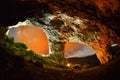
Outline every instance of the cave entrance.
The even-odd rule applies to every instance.
[[[108,60],[108,55],[106,55],[106,44],[105,46],[100,44],[100,41],[99,43],[97,39],[96,41],[96,37],[94,35],[95,39],[92,41],[84,41],[80,40],[84,38],[82,38],[77,35],[80,32],[77,32],[73,35],[75,36],[65,36],[68,35],[72,35],[72,32],[69,33],[69,30],[68,33],[64,34],[61,34],[63,33],[57,30],[52,26],[48,25],[47,26],[45,25],[40,24],[37,22],[33,22],[29,20],[24,21],[26,22],[22,22],[14,26],[11,26],[14,28],[10,28],[8,31],[12,30],[11,31],[10,33],[7,32],[8,35],[13,37],[16,43],[17,42],[21,42],[25,43],[28,47],[30,49],[39,54],[44,54],[42,55],[46,54],[45,55],[53,53],[60,53],[64,54],[65,53],[64,50],[64,46],[66,46],[65,42],[76,42],[84,44],[90,46],[95,52],[97,56],[97,57],[101,63],[102,64],[106,63]],[[104,42],[106,38],[102,39],[99,39],[103,42]],[[36,45],[37,47],[37,48],[35,47]],[[22,27],[19,26],[24,26]],[[29,27],[26,27],[27,26]],[[37,26],[39,27],[36,27]],[[73,32],[74,34],[74,31]],[[19,36],[21,37],[18,37]],[[32,46],[33,45],[35,46]]]
[[[90,47],[84,44],[79,43],[75,42],[67,42],[65,43],[64,54],[65,58],[78,57],[84,57],[88,56],[95,55],[95,54],[94,50]]]
[[[66,59],[68,64],[70,64],[70,66],[75,66],[75,65],[80,67],[81,65],[82,69],[85,65],[87,69],[89,67],[93,67],[99,65],[100,65],[100,63],[93,48],[84,44],[76,42],[66,42],[65,45],[64,52],[64,56]]]
[[[28,25],[21,25],[16,27],[14,26],[12,27],[8,30],[7,35],[11,37],[13,37],[15,42],[21,42],[27,45],[29,49],[33,50],[35,53],[40,54],[46,55],[49,54],[49,49],[48,40],[46,35],[42,28],[34,26]]]
[[[25,43],[28,47],[30,49],[34,51],[35,53],[40,54],[49,54],[49,42],[47,37],[46,34],[42,28],[34,26],[26,25],[20,25],[22,26],[14,27],[10,28],[8,32],[8,36],[13,37],[15,42],[20,42]],[[78,57],[83,57],[91,55],[95,55],[95,54],[94,50],[90,47],[86,45],[75,42],[66,42],[64,46],[64,56],[65,58]]]

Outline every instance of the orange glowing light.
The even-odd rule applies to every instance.
[[[70,67],[72,65],[69,63],[67,63],[67,67]]]
[[[73,51],[77,51],[81,49],[82,45],[78,45],[80,44],[76,42],[66,42],[64,52],[67,53]]]
[[[28,48],[32,50],[38,54],[48,54],[49,52],[48,44],[48,40],[46,35],[44,31],[39,27],[31,26],[21,26],[17,27],[17,29],[18,30],[16,34],[18,42],[22,42],[26,44],[28,47]]]
[[[17,36],[13,38],[16,38],[17,42],[21,42],[26,44],[27,45],[29,49],[27,50],[31,50],[30,49],[34,51],[35,53],[44,55],[49,54],[49,49],[48,40],[46,35],[44,31],[39,27],[27,25],[22,25],[20,26],[15,28],[15,31],[17,32],[13,33]],[[79,43],[71,42],[67,42],[65,43],[65,47],[64,51],[65,53],[69,53],[71,51],[76,51],[80,49],[81,47],[77,44]]]

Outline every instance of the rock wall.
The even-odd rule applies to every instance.
[[[66,41],[69,42],[77,42],[85,44],[92,47],[95,51],[97,56],[101,63],[102,64],[103,64],[109,61],[110,58],[108,53],[107,52],[108,47],[111,45],[117,43],[115,44],[119,44],[120,42],[120,38],[118,36],[117,37],[115,33],[104,25],[103,25],[99,22],[86,20],[86,19],[81,20],[77,18],[75,18],[69,17],[63,14],[62,13],[59,17],[61,16],[61,19],[66,22],[63,23],[66,25],[62,26],[64,25],[59,26],[54,25],[55,29],[59,31],[57,32],[59,32],[61,41],[66,42]],[[53,23],[57,22],[57,18],[56,21]]]
[[[76,16],[72,17],[60,12],[53,15],[47,14],[47,16],[44,16],[44,20],[42,17],[42,20],[40,18],[38,22],[37,23],[33,22],[36,26],[41,26],[46,33],[47,37],[48,35],[50,50],[52,51],[49,53],[55,53],[59,52],[63,53],[64,52],[59,50],[61,50],[61,47],[63,47],[65,42],[78,42],[89,46],[92,47],[101,63],[102,64],[103,64],[109,61],[111,58],[108,53],[107,51],[110,45],[115,44],[120,44],[120,39],[112,30],[108,28],[104,25],[98,21],[93,20],[89,20],[81,18]],[[43,21],[44,25],[40,23],[38,23]],[[58,44],[57,45],[57,46],[54,45]],[[62,49],[63,51],[63,48]]]
[[[115,14],[117,10],[118,11],[120,8],[119,9],[120,6],[120,2],[117,0],[93,0],[97,6],[104,14],[104,15],[109,16],[111,16],[111,14]]]
[[[112,30],[97,22],[96,21],[94,26],[96,26],[99,30],[98,32],[97,30],[98,36],[96,36],[96,37],[93,41],[89,42],[85,42],[94,49],[99,60],[100,60],[101,64],[103,64],[107,62],[111,59],[111,57],[107,51],[109,47],[113,44],[120,44],[120,38],[117,36],[116,35]]]
[[[33,14],[34,13],[39,10],[39,11],[43,12],[47,11],[53,14],[55,14],[55,12],[60,11],[64,13],[68,14],[72,16],[78,16],[78,17],[74,19],[70,17],[66,18],[68,19],[63,19],[55,18],[52,20],[51,25],[46,25],[48,24],[42,25],[40,24],[36,26],[42,26],[42,27],[45,31],[48,37],[50,45],[52,48],[51,44],[57,42],[64,42],[68,41],[73,42],[78,42],[89,45],[90,46],[95,50],[97,56],[101,63],[101,64],[105,63],[109,61],[109,58],[106,51],[107,51],[108,46],[113,44],[115,43],[119,44],[120,42],[119,37],[110,29],[111,28],[119,33],[119,18],[120,20],[119,11],[119,0],[68,0],[70,1],[64,0],[65,1],[57,0],[37,0],[39,3],[40,4],[38,4],[36,2],[32,4],[32,6],[31,8],[31,3],[29,4],[28,5],[29,1],[24,0],[19,1],[19,0],[15,3],[15,6],[12,4],[13,5],[9,10],[5,9],[4,13],[10,13],[9,15],[8,14],[4,15],[8,18],[4,20],[10,19],[6,22],[13,21],[13,17],[9,17],[15,15],[16,12],[17,14],[16,14],[17,16],[21,15],[21,14],[26,16],[27,15],[32,13],[30,12],[31,10]],[[4,8],[10,7],[12,2],[9,0],[10,4],[7,5],[10,5]],[[39,5],[44,5],[44,9],[43,6],[40,7],[42,9],[38,9]],[[15,14],[9,12],[11,12],[12,8]],[[19,3],[19,6],[15,7],[17,2],[18,5]],[[11,0],[14,2],[15,2],[15,0]],[[64,17],[67,17],[63,15],[61,15]],[[38,7],[37,8],[38,10],[36,10],[36,7]],[[35,6],[34,9],[33,6]],[[17,15],[18,13],[20,15]],[[104,24],[104,25],[102,24],[103,22]],[[25,3],[26,3],[28,4],[24,4]],[[25,8],[24,10],[22,9]],[[3,17],[2,15],[2,17],[1,20]],[[78,19],[81,18],[80,20]],[[75,22],[70,22],[73,21]],[[30,0],[32,1],[34,0]],[[22,4],[22,8],[21,6]],[[38,5],[36,6],[34,5]],[[109,19],[108,17],[109,15]],[[18,16],[17,18],[19,18]],[[107,27],[111,27],[109,28]],[[49,10],[51,11],[48,11]],[[58,23],[59,22],[61,23]]]
[[[80,17],[89,19],[93,19],[97,18],[102,20],[101,21],[105,24],[104,25],[99,22],[98,22],[94,20],[91,21],[89,20],[80,26],[85,26],[80,28],[76,27],[71,27],[68,25],[64,27],[55,27],[56,29],[60,31],[62,40],[76,42],[81,42],[90,46],[95,50],[97,56],[101,63],[102,64],[103,64],[109,61],[110,56],[109,55],[107,52],[108,47],[111,45],[116,43],[119,44],[119,38],[111,29],[115,30],[119,36],[119,29],[118,25],[120,25],[117,23],[119,19],[117,18],[119,13],[120,2],[117,0],[80,0],[82,1],[73,0],[67,1],[65,0],[61,2],[59,1],[55,1],[53,0],[51,4],[51,1],[47,1],[49,2],[48,4],[53,11],[61,11],[71,15],[76,15]],[[86,27],[88,28],[92,28],[90,32],[91,33],[87,33]],[[86,37],[83,37],[83,35],[86,35]],[[39,1],[40,3],[40,0],[36,0]],[[62,8],[63,7],[65,8]],[[115,15],[117,16],[114,16]],[[69,23],[69,20],[68,21]],[[106,25],[108,26],[105,26]],[[114,25],[116,26],[113,26]],[[108,28],[109,27],[111,28]],[[67,33],[68,32],[70,33]],[[85,41],[86,40],[88,41]]]

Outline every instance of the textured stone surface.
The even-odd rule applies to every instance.
[[[84,19],[82,20],[71,17],[64,14],[58,14],[60,15],[56,15],[64,22],[64,26],[63,24],[61,25],[53,25],[54,28],[55,26],[55,30],[57,30],[60,35],[58,36],[60,36],[60,40],[63,42],[77,42],[85,44],[92,47],[95,51],[97,56],[101,63],[102,64],[103,64],[109,61],[109,54],[107,54],[107,50],[110,44],[111,45],[115,43],[119,44],[120,38],[116,36],[116,34],[111,30],[98,22],[92,21],[91,21]]]
[[[58,26],[58,25],[53,26],[45,24],[43,28],[48,36],[50,45],[51,45],[51,42],[58,42],[62,41],[63,42],[68,41],[77,42],[81,42],[85,44],[87,44],[93,47],[95,51],[96,50],[97,50],[96,53],[101,63],[104,63],[108,61],[108,59],[106,53],[107,47],[112,44],[116,43],[120,44],[119,40],[120,41],[114,32],[109,29],[110,28],[113,30],[120,36],[119,29],[120,31],[120,23],[119,25],[120,17],[120,10],[119,8],[120,4],[119,0],[78,0],[68,0],[70,1],[64,0],[65,1],[57,0],[37,0],[35,1],[31,0],[30,1],[26,0],[11,0],[13,1],[8,0],[7,4],[4,0],[4,2],[8,5],[7,6],[3,6],[6,8],[3,10],[4,9],[0,9],[4,12],[0,12],[6,17],[1,16],[1,19],[7,20],[6,21],[5,23],[14,23],[11,21],[17,20],[21,17],[28,17],[28,14],[33,14],[37,12],[40,15],[45,12],[49,12],[54,14],[58,11],[68,14],[72,16],[78,16],[79,18],[88,19],[84,24],[78,24],[85,27],[79,27],[78,25],[74,26],[69,26],[68,24],[72,25],[77,23],[71,23],[68,19],[72,20],[72,18],[66,19],[68,23],[64,23],[64,27],[61,23],[59,27]],[[89,33],[87,33],[88,31],[89,29]],[[54,18],[53,23],[55,20]],[[88,36],[87,37],[83,37],[86,36]],[[4,21],[2,22],[4,23]],[[97,31],[97,35],[96,33]],[[8,13],[10,14],[7,14]],[[20,16],[21,15],[23,16]],[[40,25],[41,27],[41,24]],[[94,29],[91,29],[92,28]],[[49,36],[50,35],[52,36]],[[89,36],[89,39],[88,37]]]
[[[64,51],[63,52],[64,48],[63,47],[65,42],[76,42],[84,44],[89,46],[92,47],[101,63],[102,64],[108,62],[111,57],[109,55],[107,51],[109,46],[116,43],[117,44],[119,44],[120,43],[120,39],[112,30],[108,28],[104,25],[99,22],[98,22],[94,20],[92,21],[75,16],[73,17],[67,15],[62,13],[58,13],[53,15],[49,14],[45,14],[43,18],[36,18],[36,21],[35,19],[31,19],[27,20],[29,23],[30,24],[41,27],[44,31],[46,34],[48,38],[50,50],[49,54],[50,53],[55,53],[60,52],[62,55]],[[41,22],[42,20],[42,24]]]

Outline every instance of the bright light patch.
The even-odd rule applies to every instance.
[[[118,45],[118,44],[112,44],[111,47],[119,46]]]
[[[29,49],[26,50],[33,50],[35,53],[40,54],[45,54],[43,55],[49,54],[48,41],[47,37],[44,31],[39,27],[27,25],[26,24],[24,25],[23,26],[24,22],[22,25],[18,24],[17,23],[17,27],[15,26],[16,27],[11,27],[7,33],[8,36],[13,37],[15,42],[19,42],[23,43],[27,45]]]
[[[69,63],[67,63],[67,67],[70,67],[72,65]]]
[[[74,22],[74,24],[81,24],[81,20],[80,19],[76,19]]]
[[[25,50],[30,51],[29,47],[28,49]]]
[[[67,42],[65,45],[65,55],[64,53],[65,58],[79,57],[84,57],[92,55],[96,54],[95,53],[92,49],[93,48],[89,48],[91,47],[78,43],[72,42]]]

